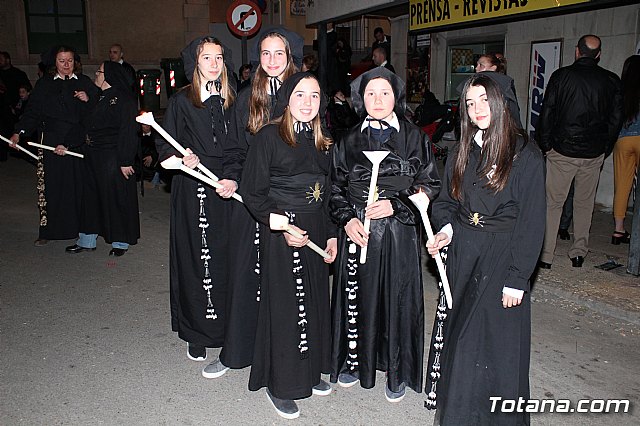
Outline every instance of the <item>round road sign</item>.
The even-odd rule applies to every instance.
[[[258,6],[249,0],[241,0],[231,4],[227,11],[227,22],[228,26],[232,32],[239,36],[248,36],[252,35],[258,31],[261,25],[261,12]]]

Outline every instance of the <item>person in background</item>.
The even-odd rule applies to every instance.
[[[536,129],[536,139],[546,156],[546,183],[547,205],[545,239],[539,265],[542,269],[550,269],[554,259],[561,211],[573,179],[574,183],[573,216],[574,239],[568,253],[573,267],[582,267],[588,251],[588,243],[597,186],[604,158],[611,153],[623,121],[621,79],[613,73],[598,66],[601,53],[601,39],[594,35],[585,35],[579,39],[575,49],[575,63],[560,68],[551,75],[544,96],[543,105]]]
[[[154,187],[159,186],[161,182],[160,176],[161,170],[158,160],[158,154],[155,143],[158,136],[149,124],[142,124],[138,135],[140,142],[140,162],[142,167],[140,179],[144,181],[150,181]]]
[[[374,37],[375,39],[372,45],[372,54],[375,49],[380,47],[385,50],[385,58],[389,61],[391,61],[391,37],[385,34],[382,27],[376,27],[374,30]]]
[[[350,85],[349,74],[351,66],[352,49],[348,43],[342,36],[337,39],[335,50],[336,68],[336,85],[335,89],[340,91],[347,95],[350,95]]]
[[[223,188],[215,189],[184,173],[178,173],[172,178],[170,232],[170,292],[171,328],[187,345],[187,358],[201,362],[207,358],[207,348],[220,347],[224,340],[225,318],[225,304],[228,278],[229,248],[229,220],[233,201],[228,200],[237,188],[237,182],[226,179],[219,180]],[[229,147],[227,136],[229,126],[228,112],[235,100],[235,82],[225,64],[225,50],[219,39],[209,36],[195,38],[181,52],[186,76],[191,83],[171,97],[163,121],[163,128],[190,153],[182,158],[183,165],[192,169],[201,164],[218,176],[224,176],[224,163]],[[181,156],[168,142],[158,139],[156,144],[160,162],[174,155]]]
[[[310,72],[314,74],[315,75],[317,75],[318,64],[318,60],[315,54],[311,54],[303,57],[301,70],[299,71],[306,72]]]
[[[640,55],[633,55],[626,59],[621,76],[623,103],[623,125],[613,150],[614,172],[614,221],[615,227],[611,240],[611,244],[630,243],[630,234],[624,229],[624,224],[628,203],[629,196],[640,160]]]
[[[239,71],[239,75],[237,87],[238,94],[242,89],[246,87],[250,87],[251,83],[251,76],[252,66],[249,64],[245,64],[240,67]]]
[[[37,142],[53,147],[56,151],[42,150],[42,160],[38,165],[38,204],[40,212],[39,235],[34,245],[41,246],[52,240],[64,240],[76,238],[79,232],[82,196],[82,159],[65,155],[67,149],[81,148],[85,141],[86,131],[83,122],[90,112],[94,103],[98,101],[98,89],[88,77],[78,72],[75,50],[67,46],[57,46],[42,55],[43,62],[49,66],[49,72],[39,80],[31,93],[28,106],[21,118],[15,125],[15,132],[10,140],[15,144],[19,143],[21,135],[29,135],[38,132]]]
[[[385,49],[381,47],[378,47],[373,50],[372,58],[373,62],[373,67],[383,67],[394,73],[395,73],[395,68],[388,62]]]
[[[109,50],[109,59],[114,62],[120,63],[126,71],[126,72],[130,74],[132,81],[131,88],[134,95],[137,95],[137,81],[136,72],[133,66],[124,60],[124,53],[122,45],[118,44],[113,44]]]
[[[280,416],[289,419],[299,417],[299,411],[295,400],[309,397],[313,394],[323,396],[331,394],[331,386],[321,378],[321,374],[328,374],[331,337],[329,290],[329,264],[335,259],[337,248],[334,225],[329,217],[327,192],[330,186],[331,162],[330,149],[332,140],[323,133],[320,117],[325,104],[319,83],[312,73],[297,73],[286,80],[280,88],[273,114],[276,118],[258,132],[256,138],[259,142],[250,146],[242,176],[241,189],[247,207],[260,223],[260,256],[264,267],[253,358],[248,388],[254,392],[266,386],[267,396]],[[304,236],[300,239],[284,232],[270,230],[270,217],[273,213],[288,216],[289,225]],[[325,259],[304,245],[311,240],[316,242],[330,255]]]
[[[17,119],[14,111],[15,107],[20,101],[19,88],[25,86],[30,91],[32,87],[26,73],[12,65],[10,54],[5,51],[0,51],[0,135],[7,138],[13,134],[13,128]],[[0,161],[6,161],[9,146],[0,140]]]
[[[343,134],[359,121],[359,117],[353,110],[342,91],[337,90],[330,96],[327,111],[327,117],[326,121],[334,141],[338,141],[342,138]]]
[[[529,414],[525,412],[509,413],[491,411],[491,396],[499,395],[504,399],[529,400],[529,372],[531,339],[530,278],[535,268],[542,244],[545,225],[544,159],[538,147],[527,140],[525,132],[518,128],[506,108],[506,103],[500,86],[485,73],[477,73],[465,82],[461,104],[461,142],[446,164],[442,191],[432,206],[432,222],[439,231],[432,242],[427,243],[428,252],[433,256],[448,245],[446,274],[451,287],[453,306],[449,310],[442,290],[432,333],[425,392],[427,396],[426,408],[436,409],[435,424],[449,426],[529,425]]]
[[[135,100],[130,90],[131,82],[131,74],[119,64],[111,61],[104,61],[96,72],[94,84],[102,91],[99,99],[87,121],[88,124],[83,164],[83,190],[82,213],[79,237],[75,244],[66,248],[66,252],[73,254],[85,251],[96,251],[98,234],[112,246],[108,256],[120,257],[127,252],[130,245],[135,244],[140,236],[139,214],[134,164],[138,146],[136,117],[137,111]]]

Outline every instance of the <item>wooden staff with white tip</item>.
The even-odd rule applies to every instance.
[[[17,144],[14,146],[19,150],[23,152],[36,160],[40,160],[37,156],[26,149]],[[0,134],[0,139],[1,139],[13,147],[14,143],[10,140],[1,135]]]
[[[290,227],[288,217],[280,214],[270,213],[270,229],[284,231],[298,238],[303,238],[304,236],[297,231]],[[306,245],[324,258],[328,260],[331,256],[310,240],[309,240]]]
[[[363,151],[363,154],[371,161],[372,165],[371,178],[368,195],[367,206],[370,206],[374,201],[375,196],[380,163],[389,155],[390,151]],[[367,251],[367,246],[361,248],[360,259],[360,263],[362,264],[366,263]],[[371,219],[365,217],[364,226],[365,233],[369,234]]]
[[[55,151],[56,148],[51,146],[46,145],[33,142],[28,142],[27,141],[28,145],[44,149],[51,151]],[[80,158],[84,158],[84,156],[85,155],[67,150],[66,150],[64,155],[69,155],[74,156]]]
[[[428,196],[423,192],[419,192],[408,197],[418,209],[420,213],[425,230],[427,234],[429,243],[433,243],[435,237],[430,222],[427,211],[428,210],[429,200]],[[445,268],[440,252],[438,252],[435,256],[437,267],[443,287],[448,308],[452,309],[452,295]]]
[[[201,181],[215,188],[223,188],[223,185],[217,181],[212,179],[207,176],[192,169],[184,165],[181,159],[174,155],[161,162],[161,166],[166,169],[175,170],[180,170]],[[240,202],[243,202],[242,197],[238,193],[234,193],[231,197]]]
[[[180,153],[184,156],[190,155],[186,149],[155,121],[152,112],[146,112],[136,117],[136,121],[140,123],[149,125],[153,128]],[[215,181],[221,180],[205,166],[201,163],[198,163],[197,168],[211,179]]]

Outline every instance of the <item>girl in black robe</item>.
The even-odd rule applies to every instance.
[[[137,127],[135,119],[137,112],[136,104],[130,89],[133,83],[128,72],[117,62],[105,61],[96,72],[95,83],[102,91],[87,124],[87,133],[83,166],[83,211],[80,229],[81,233],[76,244],[67,248],[66,252],[75,253],[89,249],[94,251],[98,234],[113,245],[109,255],[122,256],[128,249],[130,244],[136,244],[140,234],[139,214],[135,173],[133,166],[138,148]]]
[[[28,135],[38,131],[37,142],[57,148],[55,151],[41,150],[37,171],[38,181],[37,185],[40,216],[39,238],[35,242],[36,246],[44,245],[50,240],[60,240],[76,238],[80,227],[82,192],[82,159],[63,155],[66,150],[76,151],[84,144],[86,131],[82,123],[91,110],[91,104],[97,101],[98,89],[89,78],[78,71],[79,59],[72,48],[67,46],[59,46],[51,49],[43,58],[51,72],[40,79],[31,93],[28,107],[15,127],[15,133],[10,139],[16,144],[21,134]]]
[[[223,342],[227,277],[229,221],[231,204],[236,202],[228,199],[236,189],[235,181],[219,180],[224,188],[215,190],[186,174],[178,173],[172,179],[170,233],[170,293],[172,330],[183,340],[187,342],[187,357],[198,361],[206,359],[206,347],[220,347]],[[185,72],[192,83],[171,97],[162,125],[190,154],[182,158],[186,167],[195,168],[200,162],[218,176],[223,176],[223,164],[228,148],[226,135],[228,126],[227,112],[235,97],[224,62],[224,50],[222,44],[214,37],[201,37],[192,41],[182,52]],[[158,140],[157,145],[160,162],[177,153],[165,140]]]
[[[279,415],[286,418],[296,418],[300,414],[294,400],[308,397],[312,394],[328,395],[332,388],[321,379],[321,373],[329,373],[330,333],[330,316],[328,283],[329,271],[327,263],[333,262],[336,252],[335,230],[328,213],[327,190],[330,186],[330,139],[323,135],[318,111],[325,107],[318,81],[311,73],[298,73],[283,82],[273,114],[279,119],[261,129],[256,136],[257,141],[249,149],[240,187],[247,207],[260,223],[261,294],[249,386],[254,391],[267,386],[267,394]],[[281,231],[271,231],[269,225],[271,213],[288,216],[290,225],[306,235],[300,240]],[[305,245],[309,239],[325,248],[331,258],[324,259]]]
[[[492,413],[490,396],[514,400],[529,398],[530,320],[529,279],[535,267],[542,245],[545,226],[545,182],[543,157],[536,145],[527,141],[508,111],[507,104],[498,84],[485,73],[473,75],[465,84],[461,101],[461,143],[446,166],[443,189],[432,208],[434,226],[441,230],[427,247],[432,255],[447,245],[447,276],[452,290],[453,306],[449,311],[441,294],[432,336],[426,388],[428,408],[437,408],[436,425],[529,425],[529,413],[500,413],[499,408]]]
[[[235,235],[229,244],[229,268],[230,272],[227,298],[225,340],[219,357],[204,368],[202,373],[205,378],[216,378],[222,376],[230,368],[238,369],[247,367],[252,363],[256,323],[261,292],[260,287],[262,262],[259,256],[260,229],[258,223],[243,204],[233,203],[231,225]],[[249,146],[256,141],[255,133],[270,120],[280,84],[297,71],[297,65],[301,60],[304,41],[301,36],[281,27],[265,28],[258,38],[252,60],[256,72],[250,86],[240,92],[232,110],[230,131],[228,136],[229,144],[235,148],[234,155],[229,155],[225,162],[225,177],[239,182]]]
[[[405,386],[421,392],[423,374],[424,314],[419,235],[419,216],[408,197],[418,191],[424,191],[431,200],[438,194],[440,183],[428,137],[418,128],[404,118],[404,83],[393,73],[382,67],[377,67],[352,82],[352,98],[357,112],[362,113],[364,104],[368,116],[352,129],[337,143],[334,155],[333,187],[331,197],[331,212],[340,229],[339,256],[335,272],[332,305],[333,319],[332,381],[346,387],[356,384],[359,378],[362,388],[373,388],[377,369],[387,373],[386,398],[393,403],[404,398]],[[374,203],[366,208],[372,165],[362,151],[389,151],[388,156],[381,162]],[[370,232],[366,235],[363,225],[366,216],[372,218]],[[368,251],[365,264],[360,264],[360,251],[366,245]]]

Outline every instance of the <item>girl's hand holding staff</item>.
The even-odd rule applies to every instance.
[[[10,140],[0,135],[0,139],[8,143],[10,147],[23,152],[31,157],[37,161],[38,160],[39,160],[37,156],[32,153],[19,145],[18,146],[19,138],[19,134],[13,134]]]

